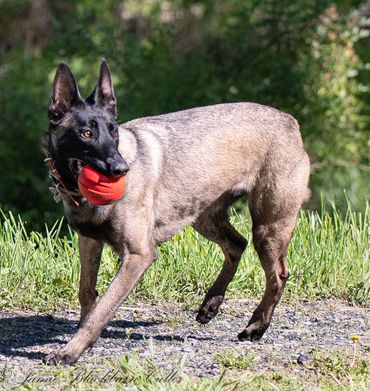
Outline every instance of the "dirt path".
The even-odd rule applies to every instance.
[[[170,369],[176,367],[181,359],[185,360],[185,369],[190,375],[211,377],[219,374],[222,369],[215,359],[216,354],[231,348],[240,353],[254,356],[252,369],[262,369],[273,370],[296,363],[299,356],[315,348],[325,352],[341,352],[351,354],[354,346],[350,336],[357,335],[361,337],[360,346],[362,356],[370,358],[369,310],[361,307],[353,307],[346,303],[334,301],[299,302],[291,304],[280,304],[276,311],[273,323],[263,339],[259,343],[238,342],[236,338],[238,332],[242,330],[256,303],[251,301],[230,301],[225,302],[219,315],[210,324],[203,326],[195,322],[195,311],[183,311],[176,305],[167,303],[155,305],[145,304],[134,306],[123,306],[95,346],[81,357],[80,364],[99,365],[103,362],[102,358],[118,358],[130,352],[137,352],[140,358],[152,359],[161,368]],[[78,318],[78,311],[65,310],[53,316],[26,311],[0,312],[0,379],[8,384],[19,382],[32,370],[39,367],[43,357],[49,352],[60,347],[69,339],[76,329]],[[292,369],[299,371],[301,367],[297,364]]]

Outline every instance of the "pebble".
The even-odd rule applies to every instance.
[[[297,363],[301,365],[305,365],[304,364],[313,360],[313,356],[310,354],[300,354],[297,359]]]

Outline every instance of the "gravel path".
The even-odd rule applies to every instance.
[[[236,301],[229,300],[224,303],[218,316],[209,325],[199,325],[195,320],[195,311],[183,311],[178,305],[167,303],[153,305],[149,304],[139,304],[135,306],[123,306],[95,345],[81,357],[80,363],[88,365],[98,365],[102,358],[115,358],[130,352],[137,352],[140,357],[154,360],[159,367],[169,369],[177,366],[181,358],[185,359],[186,372],[196,376],[216,376],[223,370],[215,361],[215,355],[231,347],[241,354],[254,355],[252,370],[273,370],[297,362],[297,358],[315,348],[325,352],[341,352],[350,354],[354,348],[350,336],[357,335],[361,336],[360,348],[364,357],[370,357],[369,309],[351,306],[347,303],[335,301],[304,301],[287,304],[280,304],[276,310],[273,322],[263,339],[259,343],[238,342],[236,336],[244,327],[256,303],[250,300]],[[65,310],[55,315],[40,314],[28,311],[0,311],[0,372],[6,368],[11,381],[19,381],[28,372],[39,366],[43,357],[49,352],[63,345],[77,329],[78,311],[72,310]]]

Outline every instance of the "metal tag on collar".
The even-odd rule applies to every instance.
[[[54,201],[57,203],[61,202],[62,198],[62,195],[57,187],[49,187],[49,189],[53,195]]]

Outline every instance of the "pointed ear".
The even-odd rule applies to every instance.
[[[106,108],[116,117],[117,113],[116,102],[111,76],[111,73],[107,61],[103,58],[101,62],[99,74],[99,78],[98,83],[91,95],[86,99],[86,102],[93,105],[98,105],[102,106]]]
[[[69,110],[72,106],[82,102],[76,81],[70,69],[66,63],[62,62],[58,64],[55,76],[52,89],[51,100],[49,107],[49,119],[58,119]]]

